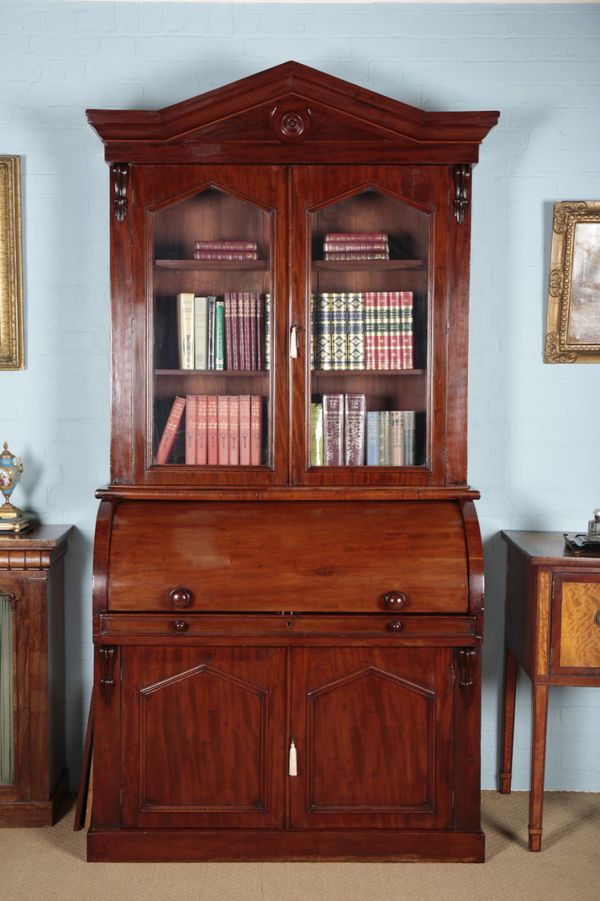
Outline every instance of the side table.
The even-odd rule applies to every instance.
[[[0,827],[15,827],[51,825],[55,822],[62,798],[67,788],[67,773],[65,766],[64,604],[63,600],[64,558],[71,526],[46,525],[18,534],[0,533]]]
[[[502,767],[500,773],[500,793],[509,794],[511,787],[517,665],[521,666],[530,678],[532,686],[532,727],[529,820],[529,850],[541,851],[544,778],[549,685],[600,686],[600,557],[576,556],[566,549],[563,534],[558,532],[505,531],[501,534],[508,546],[504,690],[503,695],[504,724],[502,740]]]

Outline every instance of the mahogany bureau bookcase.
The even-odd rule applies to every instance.
[[[424,112],[291,61],[159,111],[87,111],[110,163],[111,281],[113,330],[111,484],[101,491],[94,554],[94,786],[88,853],[90,860],[483,860],[484,840],[480,825],[480,669],[483,575],[481,540],[473,502],[479,495],[466,484],[466,408],[471,169],[497,112]]]

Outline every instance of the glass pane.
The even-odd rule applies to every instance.
[[[154,283],[153,463],[164,465],[181,464],[191,466],[268,466],[272,465],[271,312],[271,212],[254,206],[213,187],[154,214]]]
[[[427,286],[430,215],[398,199],[373,190],[367,190],[311,214],[312,270],[311,312],[310,466],[422,466],[426,464],[427,407],[428,307]]]
[[[0,784],[12,784],[14,779],[14,739],[13,686],[13,612],[9,596],[0,594]]]

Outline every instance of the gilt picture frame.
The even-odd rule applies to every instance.
[[[21,200],[20,165],[20,156],[0,156],[0,370],[20,370],[25,368],[24,353],[24,323]]]
[[[554,204],[544,361],[548,363],[600,363],[600,201],[562,201]]]

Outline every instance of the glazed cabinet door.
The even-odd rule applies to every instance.
[[[452,823],[452,782],[451,759],[453,713],[451,651],[446,648],[367,649],[357,648],[300,649],[293,651],[293,707],[291,740],[295,747],[297,776],[290,775],[292,827],[304,829],[404,828],[408,829],[449,828]]]
[[[113,387],[116,422],[113,438],[113,479],[153,485],[234,486],[280,484],[287,475],[287,288],[285,207],[286,189],[285,171],[275,166],[135,166],[129,174],[131,203],[123,222],[113,221],[113,316],[116,334]],[[128,474],[131,445],[133,452],[133,476]]]
[[[445,470],[447,382],[446,335],[449,288],[452,282],[452,259],[448,262],[451,221],[448,205],[450,176],[448,167],[318,166],[296,168],[293,174],[293,307],[290,350],[293,386],[293,480],[296,484],[385,486],[444,484]],[[453,327],[460,331],[460,305],[454,296]]]
[[[131,647],[123,648],[122,695],[122,825],[126,827],[192,827],[277,828],[283,821],[283,773],[285,764],[283,742],[285,666],[283,650],[269,648]]]

